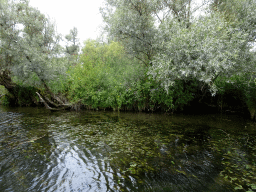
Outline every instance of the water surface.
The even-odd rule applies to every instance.
[[[256,191],[256,149],[255,145],[256,133],[256,128],[254,124],[236,115],[179,115],[132,113],[102,112],[85,111],[75,112],[64,111],[52,113],[42,108],[12,108],[0,107],[0,191],[68,191],[93,191],[97,192],[104,191],[194,191]]]

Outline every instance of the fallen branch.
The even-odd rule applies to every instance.
[[[48,104],[38,92],[35,93],[39,96],[40,102],[41,102],[45,105],[46,109],[53,111],[65,110],[67,108],[72,107],[69,105],[63,106],[59,105],[61,106],[58,106],[62,108],[53,108],[48,105]],[[50,103],[52,102],[49,102],[49,99],[48,102]]]

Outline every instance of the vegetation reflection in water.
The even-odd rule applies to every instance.
[[[65,112],[49,113],[42,109],[22,109],[14,108],[0,111],[0,122],[1,133],[0,160],[1,165],[0,174],[0,187],[1,191],[110,191],[256,191],[255,183],[256,165],[255,129],[254,125],[246,124],[242,119],[223,116],[176,116],[145,114],[98,112]]]

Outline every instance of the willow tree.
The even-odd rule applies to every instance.
[[[212,90],[216,91],[214,84],[217,77],[224,76],[227,78],[236,75],[246,74],[251,72],[255,72],[255,52],[252,51],[256,36],[256,0],[237,0],[233,1],[221,0],[213,0],[208,8],[207,7],[204,14],[192,20],[191,24],[189,28],[183,27],[185,26],[169,17],[161,27],[160,32],[164,38],[158,36],[158,43],[155,44],[161,52],[158,52],[154,59],[150,72],[155,77],[159,79],[164,84],[167,89],[173,84],[175,79],[184,79],[195,78],[204,83],[209,85]]]
[[[243,90],[246,99],[246,103],[249,110],[251,114],[251,118],[254,119],[256,112],[256,101],[255,97],[256,95],[255,88],[256,86],[254,80],[256,79],[255,70],[256,64],[255,58],[256,28],[256,0],[235,0],[231,1],[223,0],[213,0],[210,5],[211,11],[213,15],[219,12],[222,13],[223,17],[227,23],[235,29],[240,32],[247,33],[247,38],[245,39],[246,45],[252,45],[252,50],[245,49],[247,55],[251,53],[251,57],[255,57],[251,61],[243,59],[241,63],[242,67],[246,65],[247,71],[243,70],[243,72],[236,79],[236,86]],[[248,64],[252,63],[252,65]]]
[[[229,77],[235,74],[245,73],[249,71],[254,71],[253,54],[249,51],[252,47],[248,42],[248,32],[234,28],[227,23],[223,18],[221,14],[215,14],[202,17],[194,20],[190,28],[184,28],[184,26],[172,20],[162,26],[162,33],[165,37],[165,39],[158,38],[161,43],[157,45],[162,51],[155,56],[151,70],[151,73],[156,77],[161,79],[167,87],[173,83],[175,79],[187,79],[192,77],[198,79],[198,80],[212,85],[218,76],[223,75]]]
[[[122,0],[116,0],[112,1],[108,0],[106,2],[106,6],[103,8],[101,10],[104,20],[106,24],[106,29],[111,37],[115,40],[122,42],[128,53],[131,54],[141,61],[147,66],[153,57],[154,51],[152,45],[156,31],[154,24],[154,19],[152,15],[156,7],[151,6],[149,1],[145,0],[140,1],[134,0],[130,0],[126,1]],[[151,2],[153,6],[156,3]]]
[[[239,73],[245,73],[254,69],[254,61],[251,52],[249,51],[252,47],[250,42],[254,41],[255,35],[255,1],[251,0],[241,0],[243,6],[239,10],[239,14],[234,16],[239,20],[238,24],[234,26],[234,22],[228,22],[225,18],[226,14],[217,12],[213,13],[207,9],[205,13],[197,17],[192,17],[196,8],[192,6],[195,1],[189,0],[156,0],[152,1],[144,0],[106,0],[107,4],[102,10],[103,15],[106,23],[106,28],[109,33],[123,43],[124,47],[137,57],[145,62],[149,68],[148,73],[158,80],[168,89],[173,83],[175,79],[179,79],[184,80],[194,78],[206,84],[213,85],[216,78],[221,75],[229,76]],[[226,6],[232,6],[231,2]],[[227,2],[229,1],[221,0]]]
[[[198,8],[199,7],[194,5],[196,1],[194,0],[106,0],[106,5],[100,9],[106,25],[105,29],[111,38],[120,42],[122,42],[127,52],[142,61],[147,67],[151,65],[156,54],[161,51],[157,45],[162,44],[158,37],[167,38],[162,34],[161,26],[164,25],[171,19],[183,24],[186,29],[191,25],[193,15]]]
[[[51,92],[47,85],[48,81],[55,79],[58,74],[63,72],[64,67],[53,65],[52,59],[58,57],[60,48],[58,42],[60,38],[56,33],[54,24],[43,14],[39,12],[39,10],[29,6],[29,2],[26,0],[22,0],[18,2],[10,0],[1,0],[0,9],[0,85],[2,85],[12,94],[16,85],[12,79],[14,77],[24,84],[39,87],[44,87],[50,94]]]
[[[248,41],[253,42],[255,42],[256,38],[256,29],[255,31],[256,25],[256,11],[255,13],[256,5],[256,1],[254,0],[235,0],[231,1],[225,0],[212,0],[210,7],[212,12],[220,12],[224,15],[223,16],[228,23],[234,27],[238,28],[248,33]]]

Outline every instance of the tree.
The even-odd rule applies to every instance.
[[[52,80],[60,73],[64,73],[65,67],[60,65],[60,66],[53,65],[52,60],[59,55],[60,47],[58,43],[61,37],[55,32],[55,27],[53,23],[36,9],[29,6],[29,2],[26,0],[22,0],[17,3],[14,1],[7,0],[1,1],[0,8],[0,53],[0,85],[3,85],[10,93],[15,94],[14,89],[16,85],[11,78],[15,76],[24,83],[22,84],[37,86],[43,85],[47,92],[53,96],[46,82]]]
[[[112,38],[122,42],[128,53],[134,56],[138,59],[143,62],[145,66],[148,66],[154,55],[154,51],[152,45],[156,31],[154,24],[154,19],[152,15],[157,7],[153,7],[157,4],[155,2],[144,0],[139,1],[137,0],[127,0],[129,1],[118,0],[112,1],[108,0],[107,3],[106,8],[102,8],[101,10],[104,20],[106,23],[106,29],[109,33]]]
[[[255,56],[256,26],[256,11],[255,13],[256,5],[256,0],[236,0],[232,1],[222,0],[215,0],[211,2],[210,6],[212,14],[218,12],[222,13],[225,20],[233,29],[247,34],[247,38],[243,40],[246,41],[244,49],[245,51],[244,55],[250,55],[250,59],[244,60],[244,63],[240,60],[242,64],[246,63],[247,71],[236,76],[236,87],[243,90],[245,101],[249,110],[251,114],[251,119],[255,118],[256,105],[255,94],[255,84],[250,80],[256,79],[255,70],[255,66],[256,60]],[[251,49],[248,49],[248,45],[251,45]],[[228,85],[230,83],[224,82]]]
[[[65,38],[67,41],[66,49],[66,53],[70,55],[78,55],[79,49],[79,39],[77,38],[78,32],[77,28],[75,27],[72,29],[71,29],[69,34],[65,36]]]
[[[67,61],[69,66],[74,65],[76,65],[78,62],[79,46],[79,39],[77,38],[78,32],[77,28],[75,27],[72,29],[71,29],[69,34],[65,36],[66,42],[66,46],[65,53]]]
[[[206,13],[197,18],[192,17],[194,12],[197,8],[192,9],[192,0],[157,0],[153,1],[141,0],[131,0],[127,1],[121,0],[108,0],[106,8],[101,10],[107,26],[106,28],[114,37],[123,42],[124,47],[145,63],[148,68],[148,75],[151,75],[162,83],[168,90],[173,83],[175,79],[187,80],[194,78],[214,88],[214,82],[218,76],[223,75],[228,76],[249,71],[254,70],[253,57],[249,50],[253,47],[248,43],[253,41],[255,31],[254,22],[255,15],[253,0],[243,0],[243,7],[239,9],[239,14],[234,16],[239,20],[236,25],[227,21],[225,13]],[[219,1],[230,2],[225,0],[214,1],[218,4]],[[236,10],[232,6],[231,10]]]
[[[216,12],[221,12],[223,15],[226,21],[233,27],[248,33],[248,41],[254,43],[256,39],[256,19],[255,21],[256,15],[255,11],[256,7],[256,1],[254,0],[236,0],[232,1],[224,0],[213,0],[210,5],[210,8],[213,13]]]
[[[154,45],[160,43],[158,37],[163,35],[161,30],[161,26],[165,24],[168,19],[176,20],[184,25],[187,29],[191,24],[194,12],[200,7],[191,8],[194,1],[190,0],[127,0],[129,1],[121,0],[106,0],[106,6],[101,8],[101,12],[103,17],[106,24],[105,30],[108,32],[112,40],[117,40],[122,43],[128,53],[134,56],[138,59],[143,62],[145,66],[150,66],[154,57],[157,53],[161,51]]]
[[[153,64],[149,71],[149,74],[161,81],[168,91],[175,79],[182,79],[187,80],[194,78],[213,87],[215,81],[218,76],[223,75],[229,77],[235,74],[248,72],[250,70],[254,70],[252,58],[252,55],[249,51],[251,47],[248,44],[247,40],[248,34],[233,28],[223,19],[221,14],[214,14],[195,19],[189,28],[185,28],[182,24],[173,20],[168,21],[162,27],[162,33],[165,38],[159,38],[160,43],[155,45],[161,51],[154,57]]]

